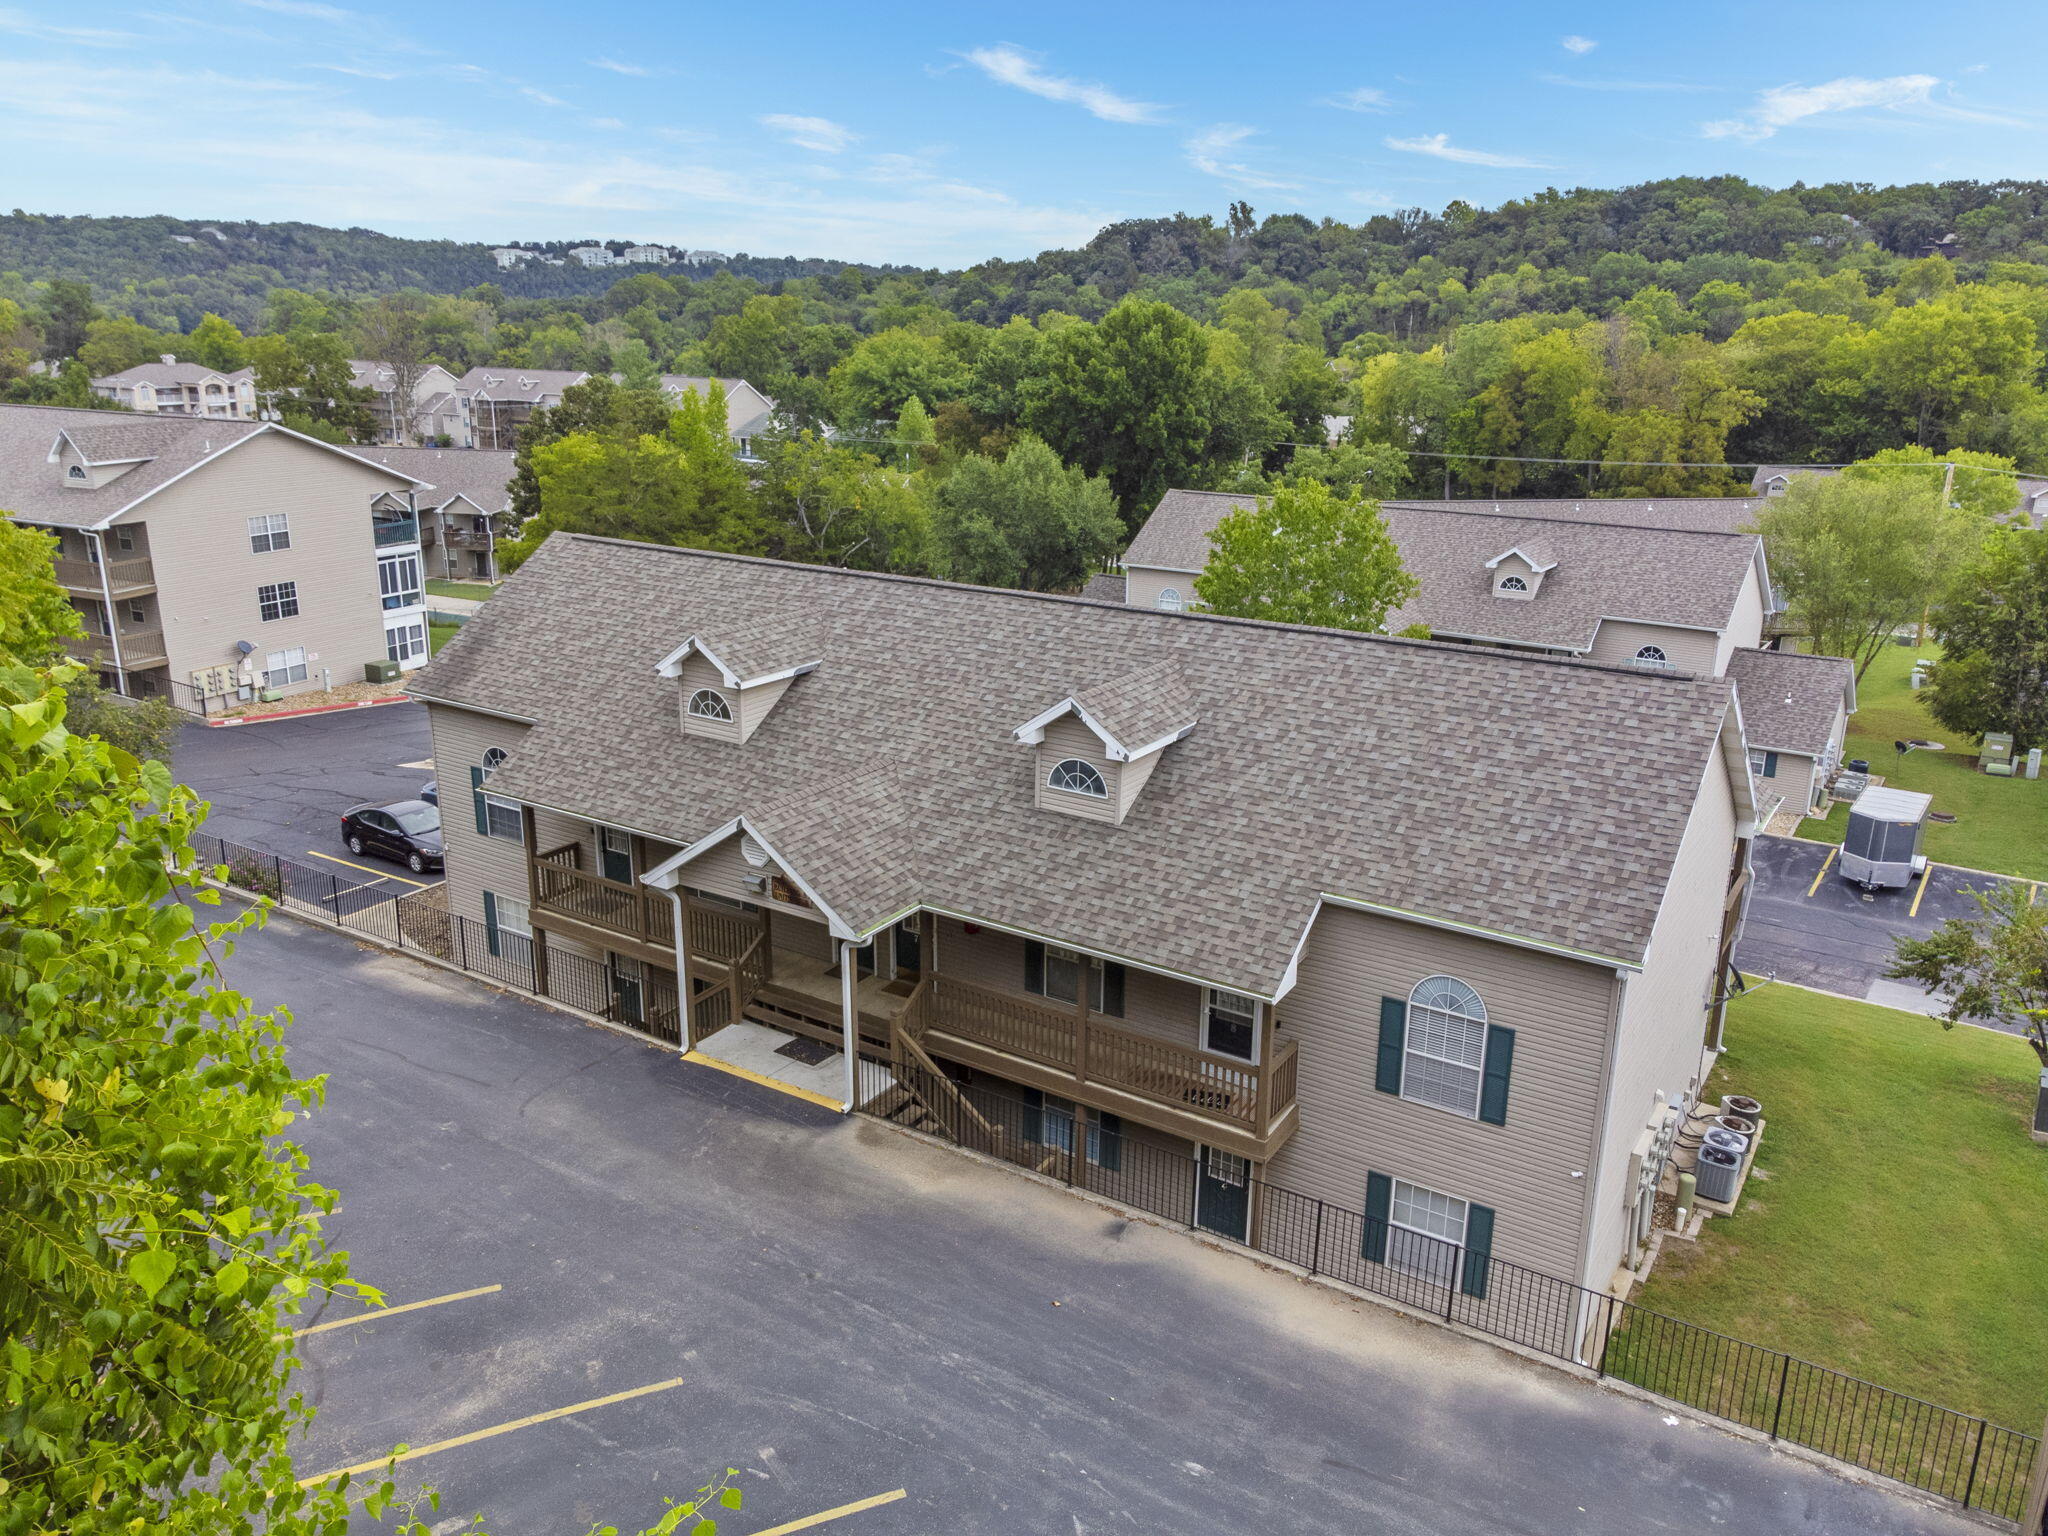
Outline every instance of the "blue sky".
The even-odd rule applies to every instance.
[[[2048,178],[2048,114],[2036,80],[2048,14],[2029,0],[1927,7],[1894,3],[1700,6],[1466,4],[1309,6],[1071,5],[1010,6],[599,4],[340,5],[320,0],[162,0],[64,5],[0,2],[0,197],[32,211],[285,219],[463,239],[626,237],[728,250],[954,266],[1082,242],[1106,221],[1182,211],[1220,214],[1230,200],[1342,219],[1462,198],[1485,205],[1550,186],[1609,186],[1671,174],[1735,172],[1763,182]]]

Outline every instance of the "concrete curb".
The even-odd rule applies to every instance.
[[[277,721],[391,705],[416,702],[408,695],[401,694],[349,703],[273,712],[259,715],[208,720],[206,724],[211,728],[235,727],[261,724]]]

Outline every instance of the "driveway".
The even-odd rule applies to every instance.
[[[1910,1011],[1934,1013],[1942,1006],[1915,985],[1882,979],[1882,971],[1891,963],[1895,936],[1926,937],[1946,918],[1976,915],[1968,890],[2004,883],[2001,878],[1938,864],[1907,889],[1868,893],[1838,874],[1838,852],[1833,846],[1786,837],[1757,837],[1753,852],[1755,885],[1736,959],[1742,970]]]
[[[341,1191],[332,1237],[403,1312],[371,1319],[343,1300],[310,1311],[302,1385],[321,1412],[298,1455],[302,1476],[372,1460],[397,1442],[434,1449],[398,1470],[441,1489],[444,1517],[484,1510],[494,1531],[559,1534],[603,1521],[633,1530],[730,1465],[747,1495],[734,1533],[823,1529],[826,1536],[1256,1532],[1454,1536],[1721,1530],[1963,1534],[1983,1526],[1846,1479],[1717,1428],[1325,1290],[862,1119],[847,1119],[458,977],[280,918],[236,948],[229,978],[263,1005],[289,1003],[295,1068],[327,1076],[327,1103],[297,1128],[316,1177]]]
[[[415,797],[423,783],[433,778],[430,736],[425,706],[409,702],[228,727],[184,725],[174,751],[174,773],[212,805],[204,833],[303,865],[318,874],[301,877],[299,886],[338,889],[343,906],[390,898],[440,881],[438,875],[415,877],[396,864],[372,857],[355,859],[339,841],[339,814],[355,804]]]

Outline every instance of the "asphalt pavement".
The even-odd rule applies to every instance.
[[[2001,877],[1934,863],[1924,878],[1904,889],[1868,892],[1839,873],[1837,848],[1795,838],[1765,836],[1757,838],[1753,852],[1755,884],[1736,958],[1741,970],[1897,1008],[1932,1014],[1942,1005],[1913,984],[1882,979],[1893,957],[1895,937],[1926,937],[1947,918],[1973,916],[1978,910],[1967,892],[2005,883]]]
[[[494,1532],[554,1536],[602,1522],[636,1530],[724,1467],[738,1467],[747,1507],[720,1530],[884,1536],[1237,1532],[1387,1536],[1738,1531],[1957,1536],[1983,1527],[1657,1406],[1352,1299],[859,1118],[846,1119],[477,983],[279,916],[235,949],[228,978],[263,1005],[289,1003],[294,1067],[327,1076],[326,1103],[295,1128],[317,1178],[341,1192],[329,1231],[399,1312],[373,1318],[342,1299],[309,1310],[301,1382],[320,1414],[297,1454],[302,1476],[372,1461],[400,1441],[427,1450],[398,1472],[441,1489],[443,1518],[484,1511]]]

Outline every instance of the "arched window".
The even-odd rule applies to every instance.
[[[1526,580],[1518,575],[1508,575],[1501,579],[1498,590],[1505,592],[1526,593],[1528,589]]]
[[[1651,644],[1642,646],[1635,654],[1634,660],[1637,665],[1650,668],[1665,668],[1670,666],[1669,658],[1662,647]]]
[[[1052,769],[1047,781],[1050,788],[1099,798],[1106,797],[1106,784],[1100,772],[1084,760],[1070,758],[1061,761]]]
[[[729,704],[718,691],[708,688],[703,688],[694,692],[688,701],[687,710],[691,716],[709,720],[729,721],[733,718]]]
[[[1475,1118],[1478,1114],[1487,1035],[1487,1013],[1481,997],[1469,985],[1445,974],[1424,978],[1410,993],[1404,1038],[1404,1066],[1401,1096]]]
[[[1184,606],[1183,597],[1177,589],[1169,587],[1161,590],[1156,600],[1156,606],[1163,611],[1181,611]]]
[[[481,770],[483,778],[487,780],[508,758],[509,754],[505,749],[493,746],[484,752],[481,759]]]

